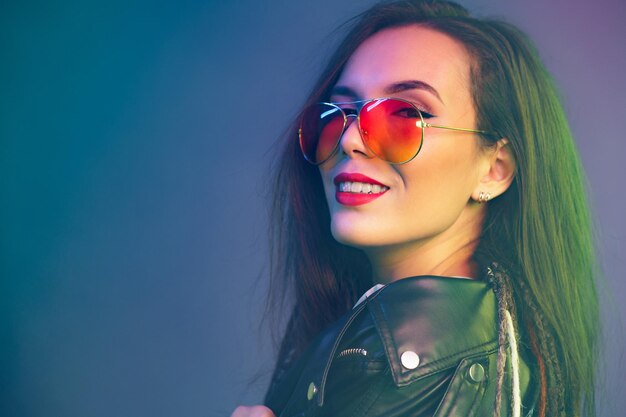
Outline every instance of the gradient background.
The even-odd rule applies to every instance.
[[[266,282],[266,176],[274,142],[303,99],[335,39],[329,35],[336,26],[373,2],[358,0],[123,2],[3,2],[0,8],[0,416],[228,416],[237,403],[259,403],[272,365],[267,329],[259,324]],[[494,1],[476,0],[463,3],[480,15],[503,16],[530,33],[560,87],[589,179],[591,200],[597,220],[606,278],[603,300],[606,329],[606,385],[601,416],[618,417],[626,408],[623,384],[625,369],[622,323],[625,313],[626,172],[624,128],[626,112],[626,6],[622,0]]]

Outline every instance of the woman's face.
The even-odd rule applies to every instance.
[[[432,243],[445,246],[446,239],[458,239],[482,211],[479,205],[471,202],[471,195],[479,189],[481,176],[484,175],[487,158],[475,133],[426,128],[421,152],[407,164],[395,165],[378,158],[363,143],[356,123],[351,123],[342,136],[337,154],[319,166],[330,211],[332,233],[336,240],[348,245],[367,249],[411,246]],[[412,102],[423,112],[434,116],[424,121],[437,125],[475,129],[475,111],[470,92],[470,60],[465,48],[458,42],[444,34],[425,27],[412,25],[383,30],[366,40],[353,54],[344,69],[330,97],[331,102],[342,102],[384,97],[396,97]],[[357,182],[385,185],[379,188],[368,185],[352,185],[347,192],[345,179]],[[353,193],[362,187],[367,194]]]

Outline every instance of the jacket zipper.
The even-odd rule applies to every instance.
[[[339,358],[343,357],[356,355],[367,356],[367,352],[365,349],[359,348],[349,348],[340,352],[337,357]]]

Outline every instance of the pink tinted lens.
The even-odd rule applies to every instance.
[[[416,156],[421,147],[423,135],[422,130],[423,119],[415,106],[402,100],[394,99],[378,99],[367,103],[360,112],[360,126],[363,139],[372,152],[382,159],[392,163],[406,163]]]
[[[301,149],[306,159],[313,163],[321,163],[328,159],[335,151],[344,128],[345,121],[343,113],[338,107],[329,104],[319,103],[305,109],[302,115],[300,129],[300,143]]]

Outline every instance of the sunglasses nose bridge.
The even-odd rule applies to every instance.
[[[356,113],[345,114],[345,126],[339,140],[339,147],[342,153],[350,156],[354,154],[362,154],[368,157],[372,157],[373,155],[365,143],[362,136],[358,121],[360,116]]]
[[[346,123],[344,130],[344,132],[348,129],[355,120],[358,120],[358,115],[354,113],[350,113],[345,115]]]
[[[347,113],[342,110],[342,112],[344,115],[344,126],[339,137],[336,141],[340,142],[353,123],[353,122],[358,120],[358,115],[353,113]]]

